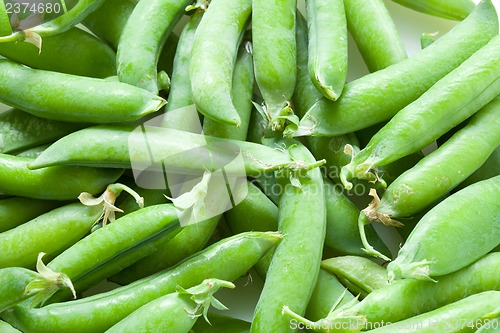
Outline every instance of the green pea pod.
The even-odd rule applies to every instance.
[[[120,169],[102,169],[82,167],[57,167],[45,168],[41,170],[28,170],[27,165],[33,162],[33,159],[4,154],[0,154],[0,192],[12,195],[21,196],[38,199],[53,200],[71,200],[76,199],[81,192],[88,192],[95,194],[104,191],[107,185],[117,180],[124,171]]]
[[[73,28],[60,34],[44,38],[42,51],[32,44],[15,42],[5,43],[0,43],[0,54],[4,57],[28,66],[32,68],[53,71],[76,75],[100,78],[116,75],[116,67],[115,52],[105,43],[91,34],[77,28]]]
[[[393,0],[394,2],[414,10],[427,14],[452,20],[463,20],[473,11],[476,5],[474,1],[470,0],[457,0],[453,1],[441,0]]]
[[[95,199],[87,206],[77,203],[70,204],[54,209],[23,224],[0,234],[2,256],[0,260],[0,267],[8,267],[17,266],[30,268],[34,267],[38,253],[43,252],[47,253],[49,260],[74,244],[87,234],[94,225],[103,217],[105,222],[114,219],[114,208],[113,203],[122,190],[127,190],[122,184],[110,184],[99,199]],[[81,198],[89,193],[78,196]]]
[[[201,133],[200,123],[200,119],[192,98],[190,76],[185,74],[189,72],[189,66],[191,57],[191,53],[194,41],[195,33],[205,10],[199,9],[194,12],[184,27],[182,31],[174,59],[172,76],[171,77],[171,87],[168,97],[168,102],[165,108],[166,113],[162,123],[162,127],[171,128],[197,133]]]
[[[154,94],[158,94],[159,89],[157,81],[157,65],[160,53],[168,35],[184,13],[185,7],[190,4],[192,0],[151,0],[147,1],[139,1],[130,15],[123,29],[117,48],[117,72],[120,81],[142,88],[149,91]]]
[[[420,162],[397,178],[387,189],[380,200],[376,198],[364,212],[370,220],[385,221],[401,217],[406,217],[417,213],[436,202],[481,166],[500,144],[500,99],[496,98],[471,118],[467,125],[456,133],[440,147],[424,158]]]
[[[85,125],[49,120],[37,117],[17,109],[11,109],[0,114],[0,153],[10,153],[18,150],[22,150],[47,143],[51,143],[56,140],[68,134],[85,127]]]
[[[272,130],[283,130],[285,120],[292,112],[290,102],[294,89],[297,74],[296,63],[296,38],[295,34],[296,8],[296,0],[269,1],[265,0],[253,0],[252,5],[252,40],[256,82],[264,100],[264,105],[261,113],[264,117]]]
[[[332,327],[348,328],[340,332],[358,332],[383,322],[394,323],[441,307],[445,305],[482,292],[492,290],[500,290],[500,281],[497,277],[497,273],[500,268],[500,253],[491,253],[478,260],[473,264],[456,272],[440,277],[437,282],[412,279],[399,280],[385,287],[373,291],[362,301],[356,304],[350,304],[336,309],[325,318],[312,322],[289,312],[287,314],[309,326],[317,332],[332,332]],[[404,295],[411,295],[411,297],[404,297]]]
[[[385,268],[366,258],[357,256],[343,256],[323,260],[321,267],[336,275],[343,284],[352,292],[362,298],[364,298],[373,291],[384,287],[388,285],[387,272]]]
[[[301,179],[299,185],[288,179],[292,178],[284,174],[280,180],[285,189],[280,199],[278,228],[284,235],[283,240],[275,249],[261,295],[255,309],[251,332],[292,332],[288,319],[281,315],[282,307],[286,305],[300,313],[304,313],[317,279],[322,253],[326,222],[326,212],[324,195],[323,178],[319,169],[309,171],[307,179]],[[304,146],[292,146],[294,155],[301,159],[308,161],[314,158]],[[290,290],[295,290],[291,294]]]
[[[102,5],[83,19],[82,23],[93,33],[108,43],[116,50],[118,46],[119,40],[128,19],[139,0],[106,0]]]
[[[500,291],[487,291],[474,295],[472,295],[429,312],[385,326],[367,331],[371,333],[382,333],[397,332],[420,333],[463,332],[478,328],[489,322],[484,316],[497,309],[500,305]]]
[[[323,98],[317,101],[301,120],[296,136],[303,135],[330,136],[348,133],[359,130],[389,119],[404,107],[414,101],[435,83],[459,65],[476,51],[486,44],[490,39],[498,34],[498,20],[495,9],[490,0],[482,0],[468,18],[461,22],[431,45],[411,57],[391,66],[353,81],[346,84],[342,95],[337,101],[333,102]]]
[[[208,310],[211,305],[218,309],[223,310],[228,309],[212,295],[222,287],[229,288],[235,288],[233,283],[216,279],[206,279],[199,285],[187,289],[187,290],[178,285],[176,292],[158,298],[150,302],[136,310],[118,323],[105,332],[108,333],[119,333],[160,332],[170,332],[187,333],[192,332],[191,329],[201,315],[208,321]],[[170,320],[165,321],[165,313],[168,313]]]
[[[250,175],[255,175],[263,172],[284,169],[309,169],[317,167],[323,162],[307,163],[293,161],[287,152],[257,144],[235,140],[212,137],[165,128],[146,126],[135,127],[127,126],[96,126],[75,132],[59,140],[38,157],[34,162],[30,164],[30,168],[35,169],[57,164],[98,165],[104,167],[121,167],[130,168],[132,161],[135,166],[150,167],[151,171],[158,170],[162,171],[164,167],[185,172],[203,170],[215,171],[224,160],[230,161],[241,152],[244,168],[238,163],[228,164],[224,167],[227,174],[239,174],[243,171]],[[201,154],[196,148],[208,145],[210,154]],[[216,163],[211,159],[213,155],[220,162]],[[85,145],[76,144],[85,141]],[[153,160],[148,152],[150,148]],[[147,133],[146,140],[143,133]],[[157,161],[163,161],[162,165]]]
[[[109,81],[41,70],[34,70],[7,60],[1,60],[0,65],[0,101],[46,119],[75,122],[95,122],[99,123],[131,121],[136,120],[159,109],[165,104],[165,100],[142,89],[123,83]]]
[[[34,159],[38,157],[50,144],[45,144],[43,145],[37,146],[17,153],[16,156],[30,158],[30,159]]]
[[[82,292],[110,276],[117,273],[131,264],[150,254],[154,253],[159,244],[165,243],[173,237],[181,230],[176,210],[172,204],[161,204],[143,208],[135,212],[125,215],[107,226],[96,230],[70,247],[47,264],[50,269],[66,274],[72,281],[77,292]],[[62,299],[63,295],[55,299]]]
[[[500,175],[492,178],[473,184],[447,198],[430,210],[418,223],[400,250],[396,259],[387,266],[389,279],[410,278],[425,279],[450,273],[462,268],[478,259],[500,244],[500,204],[497,199],[500,192]],[[435,241],[445,233],[446,236],[440,241]],[[461,246],[456,246],[458,240]]]
[[[0,232],[3,232],[12,229],[37,217],[38,216],[62,205],[64,202],[28,198],[22,197],[12,197],[10,198],[0,199]],[[25,208],[29,206],[29,210]]]
[[[210,313],[210,323],[205,320],[198,320],[192,328],[191,331],[193,333],[249,333],[251,323],[238,319],[221,315],[216,313]]]
[[[311,320],[315,321],[325,317],[329,314],[333,307],[341,306],[345,304],[356,302],[354,296],[350,293],[346,289],[334,274],[331,273],[327,270],[321,268],[318,277],[317,281],[306,310],[305,316]],[[298,321],[293,322],[291,319],[290,324],[292,325],[296,324],[298,327]]]
[[[44,37],[59,34],[71,28],[82,21],[85,17],[100,6],[105,0],[79,0],[73,7],[62,15],[56,18],[29,29],[16,31],[7,36],[0,37],[0,42],[12,42],[27,41],[36,45],[40,50],[42,47],[42,42],[40,37]]]
[[[500,147],[497,147],[490,156],[481,167],[479,167],[476,171],[454,189],[457,191],[460,190],[470,185],[479,181],[487,179],[498,175],[498,171],[500,168]]]
[[[232,91],[233,69],[238,50],[238,46],[252,9],[252,1],[248,0],[213,0],[202,19],[195,34],[189,67],[189,73],[193,99],[199,112],[212,119],[226,124],[240,126],[241,121],[232,99]],[[231,18],[230,23],[226,18]]]
[[[21,333],[20,331],[14,328],[9,324],[5,322],[0,320],[0,330],[5,333]]]
[[[330,1],[318,0],[306,1],[307,16],[309,23],[309,59],[308,70],[312,81],[325,97],[333,101],[337,100],[341,93],[346,80],[347,70],[347,26],[343,0]]]
[[[3,1],[1,4],[0,2],[0,36],[6,36],[11,34],[12,32],[12,28],[5,4]]]
[[[371,169],[376,166],[385,165],[420,150],[472,115],[500,94],[500,57],[495,56],[500,52],[500,36],[496,36],[489,43],[474,54],[433,86],[418,99],[401,110],[378,132],[372,138],[366,147],[354,155],[350,163],[341,169],[341,180],[348,190],[351,186],[348,180],[354,177],[374,181],[381,180]],[[472,88],[470,82],[475,82]]]
[[[382,0],[374,0],[370,1],[358,0],[345,0],[345,10],[347,21],[347,26],[370,72],[374,72],[400,62],[408,57],[403,42],[389,13]]]
[[[205,135],[229,138],[237,140],[246,140],[252,107],[253,85],[253,66],[252,57],[249,50],[251,46],[250,42],[245,42],[243,47],[241,47],[236,60],[233,72],[232,87],[232,96],[238,96],[233,99],[233,104],[240,118],[241,123],[239,127],[232,126],[215,121],[208,117],[204,117],[203,127],[203,131]]]
[[[34,271],[19,267],[0,268],[0,312],[7,310],[17,304],[28,298],[33,298],[30,306],[36,306],[43,303],[54,293],[58,290],[64,288],[70,288],[74,296],[75,293],[70,280],[65,274],[53,272],[42,263],[43,252],[38,255],[37,266],[38,273]]]
[[[273,246],[281,240],[281,235],[277,233],[250,232],[231,237],[214,244],[172,268],[124,287],[120,287],[108,292],[73,301],[48,305],[38,309],[30,309],[20,306],[16,306],[10,311],[2,313],[0,317],[15,327],[25,331],[36,332],[103,332],[143,305],[161,296],[174,292],[177,285],[189,288],[201,283],[205,278],[216,278],[229,281],[234,280],[244,274]]]

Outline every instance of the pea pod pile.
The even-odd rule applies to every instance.
[[[61,5],[62,12],[15,16],[13,2],[0,0],[0,102],[6,106],[0,113],[0,331],[32,333],[143,332],[189,333],[228,332],[271,333],[314,332],[500,332],[500,32],[495,0],[393,0],[199,0],[50,0]],[[448,26],[438,35],[423,30],[421,39],[407,36],[396,14],[414,10]],[[408,50],[406,41],[422,47],[417,51]]]

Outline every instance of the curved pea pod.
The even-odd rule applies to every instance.
[[[0,247],[2,254],[0,258],[0,267],[18,266],[30,268],[34,267],[38,253],[45,252],[49,260],[74,244],[87,234],[96,223],[103,217],[105,224],[108,219],[114,220],[113,202],[123,189],[122,184],[110,184],[102,195],[87,206],[80,203],[72,203],[52,210],[14,228],[0,234]]]
[[[430,311],[472,295],[491,290],[500,290],[500,283],[497,273],[500,268],[500,253],[491,253],[478,260],[473,264],[453,273],[440,277],[437,282],[412,279],[398,280],[387,286],[373,291],[367,297],[357,304],[351,304],[335,309],[326,317],[315,322],[308,321],[289,313],[294,318],[308,324],[317,332],[333,332],[332,327],[347,327],[349,328],[340,332],[357,332],[379,324],[383,321],[392,323]],[[404,295],[411,295],[411,297],[404,297]]]
[[[500,36],[496,36],[485,46],[479,50],[457,68],[440,80],[419,98],[401,110],[379,131],[372,138],[366,147],[354,155],[350,163],[341,169],[341,180],[348,190],[351,186],[348,180],[354,177],[364,179],[383,182],[372,168],[390,163],[420,150],[438,138],[463,121],[467,119],[492,100],[500,93],[500,59],[498,55],[500,51]],[[472,88],[470,82],[476,82]]]
[[[4,154],[0,154],[0,192],[12,195],[38,199],[53,200],[71,200],[76,199],[81,192],[88,192],[95,194],[104,191],[107,185],[117,180],[124,171],[120,169],[102,169],[82,167],[52,167],[41,170],[28,170],[27,165],[35,160],[32,159]]]
[[[296,65],[296,43],[295,26],[297,6],[297,0],[291,0],[272,1],[264,0],[254,1],[252,3],[252,39],[255,75],[256,82],[264,100],[261,114],[272,130],[282,130],[286,119],[294,116],[290,102],[295,86],[297,72]]]
[[[191,331],[193,333],[249,333],[251,323],[238,319],[231,317],[225,316],[215,313],[210,313],[210,322],[203,320],[198,320],[192,328]]]
[[[187,289],[177,286],[176,292],[163,296],[148,303],[136,310],[121,321],[105,332],[110,333],[119,333],[162,332],[169,332],[188,333],[201,315],[205,318],[201,319],[208,321],[208,310],[211,305],[220,310],[228,309],[224,305],[214,298],[213,294],[223,287],[228,288],[235,288],[233,283],[216,279],[206,279],[199,285]],[[165,313],[168,313],[169,319],[165,321]]]
[[[347,26],[343,0],[329,1],[315,0],[306,2],[307,15],[308,19],[309,47],[309,57],[308,70],[312,81],[325,97],[333,101],[337,100],[341,93],[346,80],[347,70]]]
[[[34,44],[13,42],[7,43],[0,43],[0,54],[4,57],[33,68],[89,77],[104,78],[109,76],[116,75],[116,56],[114,51],[111,47],[101,40],[93,35],[78,28],[73,28],[60,34],[49,37],[43,38],[43,46],[40,51]]]
[[[68,134],[85,127],[83,124],[77,124],[45,119],[37,117],[17,109],[11,109],[4,112],[0,113],[0,153],[8,153],[29,148],[47,143],[50,143]]]
[[[116,50],[118,45],[119,40],[128,19],[133,10],[139,1],[140,0],[105,0],[102,5],[83,19],[82,24],[97,36],[108,43]]]
[[[453,1],[441,0],[393,0],[394,2],[414,10],[427,14],[452,20],[463,20],[472,12],[476,5],[474,1],[470,0],[457,0]]]
[[[29,29],[23,30],[18,30],[13,32],[9,35],[0,37],[0,42],[13,42],[26,41],[35,44],[39,48],[43,47],[41,37],[44,37],[59,34],[71,28],[79,23],[89,14],[100,6],[105,0],[80,0],[73,6],[58,17]]]
[[[280,175],[280,182],[284,189],[284,193],[280,196],[278,230],[284,234],[283,240],[275,249],[266,277],[263,289],[255,309],[251,332],[292,332],[289,321],[281,315],[282,307],[286,305],[300,313],[305,313],[306,307],[316,283],[322,254],[326,223],[326,210],[323,178],[319,169],[314,169],[307,174],[307,178],[300,179],[300,185],[292,182],[286,174]],[[294,146],[290,148],[297,157],[306,161],[314,160],[312,154],[303,146]],[[293,140],[285,144],[294,144]],[[295,290],[291,294],[290,290]]]
[[[7,60],[1,60],[0,65],[0,102],[19,108],[36,116],[59,121],[102,123],[131,121],[136,120],[159,109],[166,103],[164,99],[146,91],[128,84],[47,71],[31,69]]]
[[[408,170],[390,184],[380,200],[376,197],[371,205],[363,211],[370,220],[381,221],[389,224],[392,218],[406,217],[418,213],[439,200],[482,165],[500,144],[500,99],[496,98],[471,118],[467,125],[457,132],[440,147],[424,158],[412,168]]]
[[[240,40],[252,10],[252,1],[246,0],[216,0],[211,3],[203,17],[195,34],[190,58],[189,73],[191,84],[192,96],[199,112],[212,119],[226,124],[240,126],[241,119],[233,103],[232,94],[232,85],[234,65],[237,55]],[[231,17],[231,23],[226,19]]]
[[[239,163],[230,163],[223,167],[228,174],[240,174],[243,170],[248,176],[257,175],[265,171],[270,171],[282,169],[309,169],[321,165],[322,161],[315,163],[304,163],[292,160],[288,152],[263,146],[255,143],[213,137],[166,128],[147,126],[134,127],[130,126],[95,126],[71,134],[59,140],[44,151],[34,162],[30,164],[30,168],[35,169],[55,165],[69,164],[77,165],[128,168],[147,168],[152,171],[163,171],[164,167],[185,172],[205,170],[214,171],[226,161],[231,161],[241,154],[244,166]],[[85,145],[77,144],[86,141]],[[143,133],[147,133],[146,138]]]
[[[20,306],[13,307],[13,311],[5,312],[0,315],[3,319],[19,329],[36,333],[49,331],[68,332],[103,332],[143,305],[161,296],[174,292],[177,285],[181,285],[186,289],[201,283],[205,278],[216,278],[229,281],[234,280],[244,274],[273,246],[281,240],[281,235],[277,233],[249,232],[230,237],[214,244],[172,268],[124,287],[120,287],[108,292],[73,301],[48,305],[39,309],[30,309]],[[92,321],[87,320],[92,317]]]
[[[45,266],[41,260],[44,254],[43,252],[38,255],[37,266],[38,272],[19,267],[0,268],[0,312],[7,310],[17,304],[28,298],[34,298],[31,302],[31,306],[36,306],[45,302],[53,294],[60,289],[69,287],[75,296],[75,293],[70,279],[64,274],[52,271]]]
[[[0,199],[0,233],[14,228],[35,218],[40,215],[45,213],[64,204],[62,201],[54,201],[21,197],[13,197],[9,198]],[[25,208],[29,206],[29,210]]]
[[[142,88],[154,94],[158,94],[159,89],[157,74],[157,64],[161,50],[167,38],[173,27],[180,19],[184,13],[185,7],[191,3],[191,0],[173,1],[175,0],[151,0],[149,1],[139,1],[131,13],[123,29],[117,48],[117,57],[116,57],[118,77],[120,81]]]
[[[362,0],[345,0],[345,12],[347,20],[347,27],[353,38],[370,72],[374,72],[402,61],[407,58],[405,47],[397,29],[383,1],[379,0],[366,1]]]
[[[4,3],[0,4],[0,36],[4,36],[8,35],[12,33],[12,26],[11,26],[9,17]]]
[[[327,259],[322,261],[321,267],[326,270],[336,275],[343,284],[352,292],[362,298],[364,298],[373,291],[384,287],[388,285],[387,273],[386,269],[367,258],[356,256],[343,256]]]
[[[435,42],[411,57],[386,68],[362,77],[346,84],[342,95],[337,101],[333,102],[323,98],[317,101],[301,120],[295,136],[304,135],[327,136],[338,135],[352,132],[388,120],[404,107],[414,101],[438,81],[458,66],[487,43],[492,38],[498,34],[498,20],[495,9],[490,0],[483,0],[467,18]]]
[[[478,328],[487,325],[490,321],[485,317],[500,307],[500,291],[487,291],[474,295],[472,295],[429,312],[385,326],[368,331],[372,333],[397,332],[419,333],[462,332]]]
[[[447,198],[430,210],[418,223],[400,250],[396,259],[388,265],[388,275],[391,280],[403,278],[429,279],[456,271],[470,264],[490,251],[500,244],[500,205],[498,198],[500,194],[500,175],[495,177],[473,184]],[[456,243],[460,242],[459,248]]]
[[[66,274],[72,281],[76,292],[82,292],[110,276],[117,273],[142,258],[155,252],[159,245],[173,238],[181,230],[176,210],[172,204],[161,204],[143,208],[122,217],[105,227],[96,230],[67,249],[47,264],[50,269]],[[65,296],[61,295],[58,299]]]

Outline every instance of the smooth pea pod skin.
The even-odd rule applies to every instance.
[[[2,312],[17,304],[30,296],[25,294],[26,287],[30,282],[39,277],[39,274],[31,270],[19,267],[0,268],[0,312]],[[0,329],[2,328],[0,324]]]
[[[118,44],[116,57],[118,78],[122,82],[130,84],[144,89],[154,94],[158,94],[159,89],[157,81],[157,65],[160,53],[168,35],[184,13],[185,7],[191,3],[191,0],[147,0],[145,1],[139,1],[130,15],[124,27]]]
[[[230,317],[221,315],[216,313],[210,313],[209,316],[210,323],[208,323],[202,319],[197,321],[190,331],[193,333],[249,333],[251,323],[235,318]]]
[[[418,99],[401,110],[380,130],[373,136],[368,145],[355,155],[350,163],[342,168],[341,173],[342,182],[348,188],[348,180],[353,177],[371,179],[375,176],[369,171],[373,167],[385,165],[403,157],[419,151],[463,121],[467,119],[492,100],[500,93],[500,59],[498,55],[500,51],[500,36],[496,36],[491,41],[445,77],[439,81]]]
[[[123,83],[109,81],[41,70],[34,70],[7,60],[1,60],[0,65],[0,101],[7,104],[43,118],[60,121],[102,123],[131,121],[139,119],[146,115],[156,111],[165,104],[165,100],[142,89]]]
[[[12,33],[12,25],[11,27],[9,16],[8,17],[6,6],[5,8],[5,3],[1,3],[0,6],[0,36],[4,36],[9,35]]]
[[[442,0],[391,0],[408,8],[427,14],[451,20],[463,20],[473,11],[476,5],[473,0],[456,0],[452,1]]]
[[[301,188],[293,186],[287,180],[281,179],[284,191],[280,198],[279,211],[278,230],[284,235],[283,240],[275,249],[266,278],[263,289],[255,309],[251,332],[292,332],[288,318],[281,315],[282,307],[286,305],[303,314],[310,298],[317,280],[325,235],[326,219],[326,213],[323,184],[323,179],[320,170],[316,168],[308,172],[309,179],[300,178]],[[314,158],[304,146],[293,147],[293,152],[296,156],[306,160],[313,160]]]
[[[27,165],[35,160],[29,158],[21,157],[4,154],[0,154],[0,192],[16,196],[20,196],[37,199],[54,200],[74,200],[83,192],[88,192],[95,195],[105,190],[106,186],[116,181],[124,171],[120,169],[103,169],[83,167],[71,167],[61,166],[46,168],[39,170],[28,170]]]
[[[1,320],[0,321],[0,330],[4,333],[21,333],[20,331],[14,328],[9,324]]]
[[[191,57],[191,53],[197,28],[204,14],[204,10],[197,10],[192,15],[182,30],[173,63],[173,69],[171,77],[171,87],[168,97],[168,102],[165,108],[165,114],[161,127],[172,128],[197,133],[201,132],[200,123],[200,119],[192,97],[190,76],[185,74],[189,72],[189,66]]]
[[[347,28],[352,35],[361,54],[370,72],[374,72],[400,62],[407,58],[405,47],[397,29],[389,13],[382,0],[344,0],[347,22]]]
[[[281,240],[281,236],[276,233],[249,232],[230,237],[214,244],[170,269],[126,286],[118,288],[108,292],[92,296],[79,300],[56,304],[51,304],[39,309],[29,309],[25,307],[17,306],[11,311],[0,314],[0,317],[21,330],[35,333],[40,332],[102,332],[109,328],[143,305],[159,297],[175,291],[176,286],[180,285],[186,288],[199,284],[206,278],[216,278],[224,280],[234,280],[244,274],[273,246]]]
[[[51,143],[60,138],[77,130],[84,128],[85,124],[70,123],[45,119],[37,117],[17,109],[11,109],[0,113],[0,153],[11,153],[17,151],[26,149],[47,143]]]
[[[347,308],[337,310],[326,318],[334,323],[348,321],[360,324],[350,332],[359,332],[363,327],[362,315],[366,318],[366,327],[383,321],[392,323],[430,311],[472,295],[491,290],[500,290],[500,280],[498,280],[498,271],[500,267],[500,253],[490,253],[469,266],[450,274],[439,277],[438,282],[409,279],[398,280],[383,288],[375,290],[357,304]],[[318,328],[317,332],[328,332]]]
[[[172,204],[161,204],[143,208],[118,219],[112,223],[95,231],[75,244],[53,259],[47,266],[54,271],[62,272],[70,278],[77,292],[81,292],[123,269],[138,260],[153,253],[157,249],[158,238],[161,243],[167,241],[180,231],[180,227],[176,211]]]
[[[332,309],[332,307],[341,297],[341,299],[337,306],[341,306],[350,302],[354,302],[355,297],[345,288],[335,275],[330,273],[329,271],[322,268],[319,272],[316,284],[305,312],[305,317],[313,321],[319,320],[327,316]]]
[[[367,75],[346,84],[342,95],[337,101],[333,102],[323,98],[317,101],[301,120],[299,130],[295,135],[333,136],[352,132],[389,119],[404,107],[414,101],[435,83],[459,65],[476,51],[486,44],[490,39],[498,34],[498,20],[495,9],[490,0],[483,0],[469,16],[435,42],[411,57],[384,69]]]
[[[336,275],[342,283],[344,283],[349,290],[362,298],[364,298],[373,291],[384,287],[388,285],[387,273],[386,269],[367,258],[356,256],[341,256],[328,259],[322,261],[321,267],[329,272]]]
[[[189,74],[191,83],[192,97],[199,112],[216,121],[231,125],[241,126],[241,119],[233,103],[232,94],[232,86],[234,66],[242,34],[245,29],[252,10],[252,0],[214,0],[210,4],[199,25],[194,37],[189,67]],[[231,17],[232,23],[228,24],[227,17]]]
[[[119,40],[128,19],[139,0],[106,0],[102,5],[83,19],[82,23],[97,36],[108,43],[116,50],[118,46]]]
[[[500,204],[498,200],[500,193],[500,175],[495,177],[473,184],[445,199],[428,212],[417,224],[400,250],[396,259],[387,266],[389,279],[410,277],[417,278],[425,278],[444,275],[458,270],[474,262],[500,244]],[[461,246],[456,247],[459,241]]]
[[[467,125],[456,133],[441,146],[416,164],[413,168],[409,169],[388,186],[381,199],[375,213],[385,215],[391,218],[405,217],[419,212],[428,207],[446,194],[465,179],[482,165],[500,144],[500,99],[496,98],[470,119]]]
[[[312,81],[325,97],[333,101],[337,100],[341,93],[346,80],[347,70],[347,40],[347,25],[343,0],[328,1],[322,0],[311,0],[306,1],[309,41],[309,56],[308,71]]]
[[[269,127],[274,130],[281,130],[284,122],[280,117],[288,114],[290,101],[293,94],[297,75],[296,62],[296,30],[295,25],[297,0],[289,0],[271,1],[265,0],[253,0],[252,5],[252,39],[255,76],[256,82],[264,100],[264,109]]]
[[[88,207],[78,203],[74,203],[57,208],[39,216],[13,229],[11,229],[0,234],[0,250],[2,254],[0,258],[0,268],[18,266],[16,267],[34,268],[39,253],[43,252],[47,253],[46,258],[50,259],[54,257],[77,242],[88,233],[93,225],[97,222],[101,215],[102,209],[94,207]]]
[[[498,175],[498,170],[500,170],[500,147],[497,147],[495,150],[481,167],[480,167],[471,175],[465,180],[456,187],[455,190],[456,191],[460,190],[470,185],[479,181],[487,179]]]
[[[486,325],[484,316],[497,309],[500,305],[500,291],[486,291],[481,293],[469,296],[461,300],[443,306],[435,310],[382,327],[367,331],[373,333],[387,333],[391,332],[424,333],[459,332],[475,332],[481,324]]]
[[[259,144],[200,135],[177,130],[157,127],[145,126],[138,128],[130,126],[107,126],[91,127],[71,134],[59,140],[44,151],[34,162],[30,163],[30,168],[35,169],[52,165],[67,164],[91,166],[95,165],[114,168],[131,168],[131,161],[140,166],[149,166],[163,159],[165,166],[190,170],[199,170],[212,169],[212,161],[197,155],[197,160],[193,162],[193,155],[190,151],[208,144],[212,147],[216,144],[224,145],[220,150],[214,149],[212,155],[222,158],[233,153],[233,149],[241,150],[247,175],[255,175],[267,170],[274,170],[274,166],[293,162],[288,154]],[[237,166],[233,169],[229,165],[225,169],[227,173],[236,172],[241,172]],[[152,161],[148,151],[148,146],[152,153],[153,159]],[[144,138],[143,130],[147,135],[147,142]],[[83,146],[77,142],[86,142]]]
[[[9,198],[0,199],[0,233],[14,228],[35,218],[40,215],[60,206],[65,202],[60,201],[56,201],[36,199],[21,197],[11,197]],[[25,208],[29,206],[29,210]]]
[[[39,69],[53,71],[75,75],[99,78],[104,78],[109,76],[116,75],[116,63],[114,50],[101,40],[94,36],[78,28],[73,28],[60,34],[44,38],[41,52],[34,44],[13,42],[7,43],[0,43],[0,55],[11,60],[21,63],[35,69]]]
[[[241,124],[237,127],[218,122],[208,117],[204,117],[203,128],[203,133],[206,135],[245,141],[247,136],[252,108],[253,85],[254,81],[253,72],[253,61],[252,56],[247,48],[250,43],[244,42],[238,53],[234,66],[232,82],[232,96],[238,96],[233,99],[233,104],[239,116]]]
[[[88,15],[99,7],[105,0],[80,0],[70,9],[62,15],[44,23],[27,30],[31,33],[34,33],[42,37],[55,35],[66,31],[79,23]],[[11,35],[0,37],[0,42],[23,41],[27,38],[27,31],[14,31]]]

